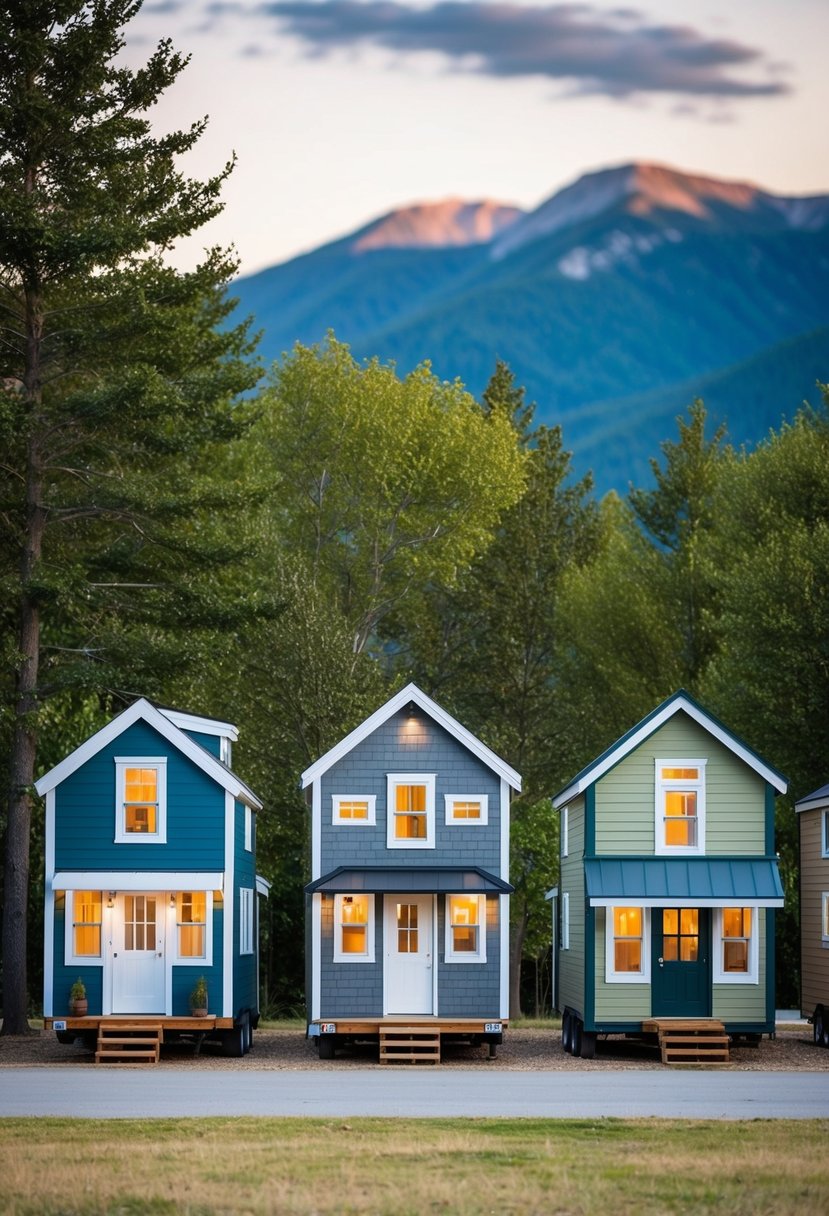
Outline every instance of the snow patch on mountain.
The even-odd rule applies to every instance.
[[[561,274],[570,279],[584,281],[597,272],[607,272],[620,263],[635,264],[641,255],[647,255],[666,242],[677,243],[683,239],[682,235],[676,228],[669,228],[647,235],[634,235],[618,230],[611,232],[601,246],[592,249],[585,246],[576,246],[557,261],[557,268]]]

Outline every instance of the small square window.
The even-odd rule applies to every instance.
[[[486,962],[486,897],[482,895],[449,895],[447,899],[445,956],[447,962]]]
[[[488,795],[455,794],[444,796],[445,804],[445,821],[446,825],[471,826],[483,826],[488,824]]]
[[[376,822],[376,795],[332,795],[332,821],[333,825],[358,826],[373,826]]]

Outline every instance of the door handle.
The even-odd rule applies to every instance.
[[[658,959],[658,963],[660,967],[662,967],[664,962],[664,958],[663,957],[659,957]]]
[[[114,958],[116,958],[118,957],[118,953],[116,952],[114,952],[113,955]]]

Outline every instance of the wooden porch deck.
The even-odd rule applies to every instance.
[[[691,1063],[724,1064],[730,1063],[729,1038],[721,1021],[711,1018],[651,1018],[642,1022],[643,1033],[657,1036],[663,1064]]]

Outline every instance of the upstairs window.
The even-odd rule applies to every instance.
[[[714,920],[715,957],[713,979],[719,983],[758,983],[758,954],[757,920],[758,914],[757,909],[738,907],[716,909]]]
[[[374,896],[366,894],[341,895],[334,897],[334,962],[374,962]]]
[[[647,983],[650,977],[649,940],[649,923],[645,909],[634,906],[617,906],[608,908],[606,912],[606,981],[617,983]]]
[[[471,795],[463,794],[461,795],[445,795],[445,821],[447,825],[472,826],[482,826],[488,823],[488,795]]]
[[[432,774],[388,774],[387,822],[387,847],[392,848],[435,848],[435,790],[436,776]]]
[[[120,843],[166,843],[166,758],[116,758],[116,813],[115,842]]]
[[[656,852],[661,854],[676,853],[692,854],[705,852],[705,760],[656,760],[656,821],[655,828]]]
[[[465,896],[461,895],[452,895],[447,897],[445,957],[447,962],[486,962],[486,898],[482,895]]]
[[[332,795],[332,823],[336,825],[357,826],[373,826],[376,822],[376,795]]]

